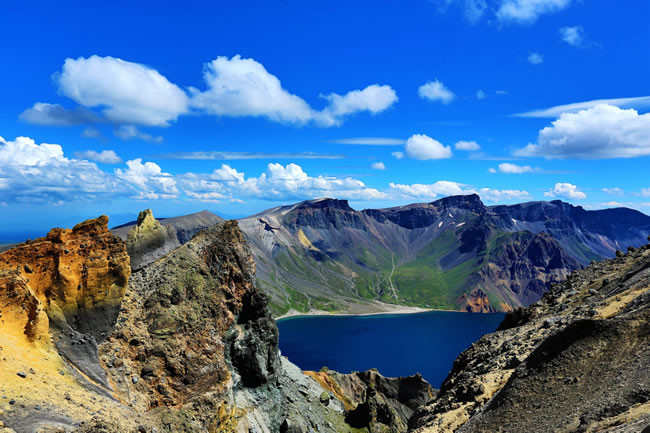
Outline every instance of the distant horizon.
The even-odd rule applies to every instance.
[[[263,208],[255,212],[239,215],[233,215],[225,214],[214,208],[206,207],[202,209],[174,214],[158,214],[155,208],[145,207],[132,213],[123,213],[119,214],[101,213],[94,215],[88,215],[66,223],[52,225],[48,227],[34,227],[13,232],[0,230],[0,245],[20,243],[26,240],[45,236],[51,229],[59,227],[66,228],[71,228],[78,223],[104,215],[109,216],[109,228],[114,229],[120,226],[136,221],[139,213],[147,209],[151,209],[156,219],[166,219],[184,216],[206,211],[210,212],[226,220],[238,220],[250,217],[275,208],[295,205],[299,203],[318,200],[331,199],[347,201],[351,208],[356,211],[388,209],[388,208],[431,203],[452,197],[474,195],[472,194],[460,194],[442,197],[429,201],[410,202],[395,206],[374,208],[370,207],[357,208],[346,199],[340,199],[333,197],[320,197],[284,203],[280,205]],[[627,209],[637,211],[646,216],[650,215],[640,210],[624,206],[596,208],[586,208],[579,204],[575,204],[559,199],[550,200],[531,200],[514,203],[485,205],[489,207],[500,206],[500,205],[511,206],[529,203],[558,201],[582,208],[588,211],[598,211],[610,209]]]

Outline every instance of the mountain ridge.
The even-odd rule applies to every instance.
[[[636,210],[621,208],[592,211],[557,200],[505,205],[485,206],[477,194],[447,197],[431,202],[377,209],[354,210],[345,199],[321,198],[278,207],[239,220],[258,262],[258,277],[261,287],[270,294],[276,316],[291,310],[365,311],[375,301],[431,308],[457,309],[475,311],[504,311],[536,301],[550,285],[593,260],[613,257],[618,250],[643,244],[650,231],[650,217]],[[515,250],[530,260],[517,259],[520,266],[513,267],[514,260],[507,260]]]

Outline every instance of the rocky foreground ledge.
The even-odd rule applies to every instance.
[[[458,357],[437,398],[417,410],[409,422],[409,431],[421,433],[430,432],[645,432],[650,422],[650,244],[637,249],[631,247],[626,254],[619,252],[614,259],[596,263],[570,275],[566,281],[556,285],[535,305],[508,314],[497,332],[484,336]]]
[[[428,401],[435,392],[421,377],[388,380],[375,372],[371,381],[361,382],[352,375],[346,383],[355,384],[352,396],[334,394],[329,388],[301,371],[278,353],[278,330],[268,308],[267,297],[254,286],[255,262],[236,222],[223,222],[197,233],[190,241],[161,254],[161,243],[147,233],[161,231],[152,216],[146,215],[127,237],[128,245],[109,231],[107,217],[87,221],[70,230],[54,229],[46,237],[27,242],[0,254],[0,433],[57,432],[100,433],[217,432],[317,432],[403,431],[413,410]],[[374,409],[363,417],[350,417],[371,400]],[[405,400],[401,384],[403,380],[417,389]],[[141,259],[134,268],[127,252],[135,251]],[[156,257],[146,255],[149,247],[154,248]]]

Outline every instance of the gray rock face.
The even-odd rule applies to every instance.
[[[635,432],[650,424],[650,295],[650,244],[608,261],[594,263],[585,269],[572,273],[564,282],[557,284],[537,303],[525,309],[508,314],[497,332],[483,337],[457,358],[436,399],[418,408],[409,422],[409,432],[541,432],[576,431]]]
[[[113,228],[112,232],[127,242],[127,246],[131,260],[132,269],[137,270],[162,257],[174,249],[186,243],[197,233],[224,220],[211,212],[206,211],[174,218],[155,219],[152,211],[148,209],[139,213],[137,221]]]
[[[642,245],[650,232],[650,217],[630,209],[590,211],[560,201],[527,203],[510,206],[485,206],[477,195],[447,197],[430,203],[421,203],[385,209],[353,210],[345,200],[317,199],[275,208],[239,221],[258,263],[258,284],[270,296],[273,313],[279,316],[292,309],[301,312],[313,310],[373,312],[372,301],[479,312],[504,311],[536,302],[552,284],[561,281],[572,271],[594,260],[614,256],[617,249]],[[443,279],[445,290],[427,291],[427,287],[440,287]]]

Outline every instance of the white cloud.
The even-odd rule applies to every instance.
[[[263,117],[279,122],[302,124],[313,121],[325,126],[339,125],[345,116],[355,113],[365,111],[375,114],[385,110],[397,101],[397,95],[390,86],[373,84],[361,90],[354,90],[342,95],[333,93],[322,96],[330,103],[321,111],[313,110],[306,101],[284,89],[279,79],[267,71],[263,65],[253,59],[245,59],[238,55],[231,58],[219,57],[205,65],[204,78],[208,90],[202,91],[191,87],[192,98],[191,102],[192,106],[213,115],[236,117],[248,116]]]
[[[498,165],[498,169],[501,173],[512,174],[518,174],[529,173],[535,171],[532,167],[527,165],[525,166],[509,163],[502,163]]]
[[[522,190],[516,190],[510,189],[506,190],[502,190],[487,188],[481,188],[476,191],[482,199],[489,202],[498,202],[529,199],[531,197],[528,191]]]
[[[491,202],[497,202],[529,198],[530,194],[526,191],[520,190],[500,190],[488,188],[475,188],[469,185],[451,181],[438,181],[432,184],[402,184],[390,183],[389,186],[392,191],[392,195],[408,199],[420,199],[429,200],[434,199],[440,196],[478,194],[483,200]]]
[[[577,47],[582,45],[584,38],[584,29],[580,26],[574,26],[570,27],[566,26],[568,27],[563,27],[559,30],[562,40],[568,44]]]
[[[157,199],[161,198],[166,199],[177,197],[178,191],[174,177],[171,174],[163,172],[160,166],[152,162],[148,162],[142,163],[142,159],[138,158],[126,162],[127,168],[123,170],[119,168],[115,170],[115,176],[133,186],[135,186],[138,192],[133,198],[140,199]]]
[[[515,152],[518,156],[533,156],[544,157],[548,159],[561,158],[595,159],[614,158],[629,158],[650,155],[650,114],[640,114],[634,109],[622,109],[609,105],[599,105],[574,113],[564,113],[549,126],[539,131],[537,142]]]
[[[406,154],[411,158],[420,160],[441,159],[450,158],[452,154],[450,146],[444,146],[436,140],[424,134],[414,134],[407,141],[405,147]]]
[[[470,151],[476,151],[480,149],[480,145],[475,141],[466,141],[462,140],[455,143],[455,147],[457,150]]]
[[[493,174],[497,173],[497,170],[495,168],[491,167],[488,170],[488,172]]]
[[[44,143],[38,144],[32,139],[27,137],[18,137],[12,141],[8,141],[0,137],[0,183],[3,187],[0,193],[0,200],[8,202],[24,202],[31,203],[42,202],[55,203],[63,201],[91,199],[101,194],[112,193],[119,188],[113,178],[101,170],[92,162],[65,158],[61,145]]]
[[[568,183],[556,183],[552,189],[544,193],[544,196],[549,197],[557,197],[571,199],[581,200],[586,198],[588,196],[583,192],[578,190],[578,186]]]
[[[112,150],[106,150],[99,152],[91,150],[80,152],[75,153],[75,157],[78,159],[84,159],[98,162],[108,164],[117,164],[122,162],[122,159]]]
[[[394,158],[399,159],[403,159],[404,157],[404,153],[400,151],[395,151],[397,152],[392,152],[391,154]]]
[[[487,96],[487,95],[484,91],[479,89],[476,93],[476,98],[479,100],[485,99]]]
[[[536,52],[533,52],[529,54],[528,58],[528,62],[534,65],[537,65],[543,63],[544,59],[542,55],[541,54]]]
[[[621,196],[624,195],[624,190],[618,187],[612,187],[610,188],[602,188],[602,191],[608,194],[613,195]]]
[[[343,117],[354,113],[366,111],[376,114],[385,110],[398,101],[398,98],[394,90],[389,85],[378,85],[374,84],[369,86],[362,90],[354,90],[349,92],[344,95],[340,95],[333,93],[321,96],[330,103],[323,111],[315,114],[316,121],[325,126],[340,125]]]
[[[237,55],[231,59],[221,56],[205,65],[203,77],[208,88],[202,92],[197,89],[192,89],[192,105],[214,115],[238,117],[247,116],[259,116],[266,117],[274,121],[297,123],[305,123],[312,119],[313,112],[310,106],[301,98],[292,94],[283,88],[279,79],[267,71],[263,65],[253,59],[244,59]]]
[[[641,195],[645,197],[650,197],[650,188],[645,188],[641,189]]]
[[[69,110],[60,105],[38,102],[21,114],[19,118],[31,123],[49,125],[73,125],[108,122],[118,125],[167,126],[181,115],[190,114],[190,108],[194,108],[195,113],[234,117],[264,117],[273,121],[303,125],[310,122],[326,127],[341,125],[345,117],[359,112],[380,113],[399,101],[396,92],[388,85],[371,84],[362,89],[352,90],[344,94],[331,93],[319,95],[328,103],[320,110],[312,108],[305,100],[283,88],[280,80],[254,59],[245,59],[238,55],[231,57],[218,57],[204,66],[203,78],[207,87],[203,90],[193,87],[188,88],[189,94],[151,67],[117,58],[94,55],[88,58],[66,59],[60,72],[53,75],[60,93],[83,106]],[[102,116],[88,108],[101,110]]]
[[[456,95],[450,90],[441,82],[439,80],[435,80],[426,83],[418,88],[418,92],[419,96],[423,99],[427,99],[433,101],[439,101],[445,104],[452,102]]]
[[[371,164],[371,168],[375,170],[385,170],[386,168],[384,163],[382,162],[375,162]]]
[[[134,125],[122,125],[114,130],[114,135],[124,140],[139,139],[144,141],[151,142],[159,143],[163,141],[163,136],[154,136],[150,134],[142,132]]]
[[[531,23],[535,21],[542,15],[557,12],[569,6],[572,0],[501,0],[501,3],[496,12],[497,19],[502,22],[525,23]]]
[[[556,118],[565,113],[571,113],[580,111],[594,107],[598,105],[605,104],[615,106],[621,108],[632,108],[641,109],[650,107],[650,96],[643,97],[602,99],[575,103],[555,106],[549,108],[520,113],[513,115],[517,117],[546,118]]]
[[[348,138],[332,140],[329,141],[330,143],[339,144],[362,145],[373,146],[389,146],[402,145],[405,143],[405,139],[388,138],[384,137],[360,137],[356,138]]]
[[[442,196],[471,194],[475,191],[463,184],[451,181],[438,181],[432,184],[402,184],[390,183],[389,185],[390,189],[402,196],[418,199],[431,199]]]
[[[33,124],[53,126],[69,126],[92,123],[97,123],[102,120],[96,114],[89,110],[84,108],[67,109],[58,104],[53,104],[38,102],[19,115],[20,120]]]
[[[153,126],[166,126],[180,115],[188,112],[188,98],[185,92],[154,69],[141,64],[126,61],[112,57],[101,57],[94,55],[88,58],[66,59],[60,73],[54,75],[61,93],[85,107],[100,107],[106,118],[117,123],[132,123]]]
[[[217,193],[226,198],[239,200],[243,197],[252,197],[265,200],[277,200],[308,199],[325,196],[359,200],[369,200],[385,198],[386,194],[376,189],[367,187],[362,181],[348,177],[342,178],[320,176],[314,177],[307,174],[299,165],[291,163],[284,166],[277,163],[269,163],[266,172],[257,177],[246,178],[242,173],[225,164],[219,169],[208,175],[195,174],[191,173],[181,176],[180,183],[185,193],[195,198],[201,197],[211,193]]]

